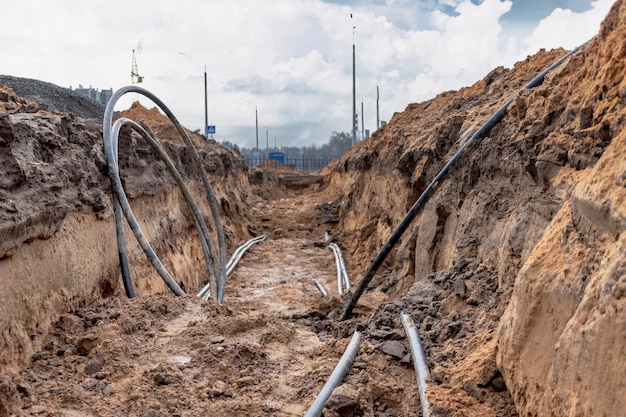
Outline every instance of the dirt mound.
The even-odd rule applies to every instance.
[[[104,114],[105,106],[100,103],[74,91],[54,84],[32,79],[4,75],[0,75],[0,87],[7,86],[13,90],[18,95],[32,101],[43,104],[49,111],[57,113],[70,113],[77,117],[84,118],[88,118],[101,119]]]
[[[139,101],[134,101],[129,109],[119,112],[119,117],[123,117],[138,121],[144,119],[150,127],[172,124],[168,117],[164,114],[156,107],[149,109],[145,108]]]
[[[4,238],[0,244],[0,258],[12,254],[23,242],[37,238],[48,238],[56,231],[65,217],[73,208],[81,206],[89,207],[98,213],[107,205],[104,191],[107,181],[104,175],[105,169],[103,151],[97,146],[100,139],[100,125],[94,121],[74,119],[71,114],[59,115],[48,111],[39,103],[31,102],[17,96],[11,89],[2,88],[0,94],[0,143],[2,147],[0,173],[0,193],[3,197],[0,206],[0,229]]]

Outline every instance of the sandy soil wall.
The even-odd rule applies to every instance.
[[[457,259],[476,257],[494,273],[499,290],[495,302],[507,310],[503,317],[477,333],[477,339],[499,341],[481,354],[495,357],[520,415],[619,415],[623,412],[626,378],[620,370],[626,367],[624,311],[624,192],[626,105],[626,2],[617,0],[598,36],[567,62],[547,76],[543,85],[530,91],[520,91],[503,121],[462,160],[412,225],[370,285],[395,297],[435,273],[453,267]],[[443,94],[428,102],[411,105],[330,169],[327,194],[341,213],[336,229],[351,252],[349,258],[361,273],[416,199],[468,134],[477,129],[504,101],[519,91],[534,75],[563,55],[564,51],[543,51],[508,70],[499,68],[471,87]]]
[[[43,335],[49,324],[59,312],[67,310],[71,304],[82,301],[91,301],[104,294],[108,294],[118,288],[118,273],[115,231],[110,222],[98,221],[93,213],[77,213],[69,214],[55,235],[46,240],[34,240],[21,246],[19,251],[0,262],[0,291],[2,298],[0,305],[0,327],[2,331],[0,342],[2,353],[0,357],[0,369],[11,369],[23,363],[37,348],[36,344],[39,336]]]
[[[36,103],[28,102],[5,89],[0,91],[0,177],[2,181],[0,207],[0,295],[0,372],[22,365],[39,346],[40,338],[61,313],[100,298],[122,293],[115,229],[102,150],[100,121],[50,113]],[[169,175],[148,145],[126,131],[120,141],[120,167],[132,208],[143,230],[160,258],[178,282],[189,291],[197,290],[206,276],[206,268],[196,231],[185,202]],[[216,144],[195,139],[202,159],[214,185],[230,249],[250,237],[245,201],[249,192],[245,161]],[[157,123],[155,130],[180,168],[210,225],[210,214],[205,194],[200,188],[196,170],[188,161],[187,151],[179,139],[173,139],[171,128],[163,126],[153,112],[135,108],[136,113],[144,112],[145,119]],[[133,280],[138,294],[148,294],[167,289],[148,261],[128,228],[127,235]]]
[[[563,205],[533,251],[517,277],[511,301],[501,321],[499,333],[500,344],[498,363],[515,389],[515,398],[519,408],[530,415],[544,415],[550,410],[562,410],[564,415],[619,415],[626,407],[623,393],[626,388],[626,375],[616,370],[623,369],[626,351],[623,341],[626,337],[626,279],[624,257],[626,252],[625,219],[626,213],[624,181],[626,149],[626,135],[623,131],[606,150],[594,168],[578,182],[570,200]]]

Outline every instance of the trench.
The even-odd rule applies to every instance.
[[[181,297],[166,293],[132,298],[113,297],[63,315],[45,340],[43,349],[36,353],[31,364],[14,377],[26,416],[41,413],[88,416],[105,415],[154,416],[158,415],[303,416],[335,367],[349,342],[345,329],[335,329],[324,316],[333,310],[338,315],[341,302],[338,292],[336,262],[332,252],[309,223],[315,212],[315,196],[301,195],[266,204],[265,212],[282,214],[261,225],[269,238],[250,247],[228,279],[223,304],[190,295]],[[364,338],[351,368],[326,406],[344,413],[351,408],[367,415],[419,416],[419,397],[412,365],[381,351],[373,341]],[[327,289],[329,295],[323,298],[315,285],[315,279]]]
[[[218,235],[220,262],[203,219],[190,201],[207,264],[220,265],[208,273],[215,299],[205,300],[187,297],[160,299],[160,307],[149,311],[162,314],[143,324],[139,320],[117,323],[120,318],[143,315],[130,300],[116,306],[127,311],[105,315],[100,321],[81,322],[89,313],[70,312],[55,328],[60,330],[33,359],[34,364],[22,371],[11,397],[37,413],[48,398],[48,408],[69,415],[99,415],[104,407],[107,413],[149,416],[161,415],[164,408],[167,415],[196,415],[198,408],[220,415],[302,415],[314,394],[347,343],[345,328],[327,321],[314,327],[312,317],[336,319],[342,291],[340,274],[336,303],[323,312],[321,304],[333,299],[328,295],[321,299],[315,287],[330,287],[332,279],[325,273],[333,263],[324,245],[315,245],[311,239],[295,239],[287,232],[270,243],[254,248],[238,272],[230,280],[232,302],[225,306],[226,270],[224,235],[213,192],[191,141],[164,106],[160,105],[179,129],[201,171]],[[361,354],[353,350],[336,383],[346,385],[329,405],[336,415],[355,415],[357,411],[381,415],[419,415],[415,394],[403,347],[369,343]],[[120,213],[125,215],[140,245],[165,282],[176,295],[186,295],[162,265],[137,225],[124,193],[117,166],[117,122],[113,126],[113,142],[110,125],[111,105],[105,114],[104,139],[110,175],[116,192],[113,196],[117,227],[121,268],[127,295],[133,298]],[[439,183],[468,147],[503,117],[513,97],[461,147],[422,194],[370,266],[341,314],[341,322],[349,319],[356,303],[390,250]],[[274,227],[299,217],[292,211],[288,216],[275,219]],[[557,63],[531,81],[525,88],[531,88],[543,81],[543,76]],[[132,127],[148,140],[155,137],[137,124]],[[416,366],[423,406],[425,385]],[[308,411],[306,415],[321,415],[324,398],[317,411]],[[83,330],[93,327],[91,337],[80,333],[82,323]],[[179,393],[196,392],[203,386],[200,397]],[[158,392],[163,387],[173,388],[173,392]],[[354,370],[349,369],[355,359],[360,361]],[[88,376],[81,383],[73,375]],[[360,340],[360,331],[355,331],[353,340]],[[154,141],[153,147],[160,152],[162,147]],[[474,389],[463,387],[471,397]],[[391,389],[383,389],[386,378]],[[185,187],[177,180],[186,197]],[[335,308],[335,318],[328,315]]]

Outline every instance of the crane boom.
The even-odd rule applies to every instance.
[[[135,84],[142,83],[144,77],[139,75],[137,61],[137,55],[138,55],[141,54],[142,48],[141,40],[138,45],[136,50],[134,49],[132,50],[132,54],[131,77],[131,84]],[[136,53],[137,50],[137,54]]]

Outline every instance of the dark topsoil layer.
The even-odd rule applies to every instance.
[[[54,84],[37,80],[4,75],[0,75],[0,87],[7,86],[14,90],[16,94],[29,100],[45,104],[50,111],[60,113],[72,113],[74,116],[82,118],[94,118],[101,119],[104,114],[105,106],[98,102],[67,88],[61,87]]]

